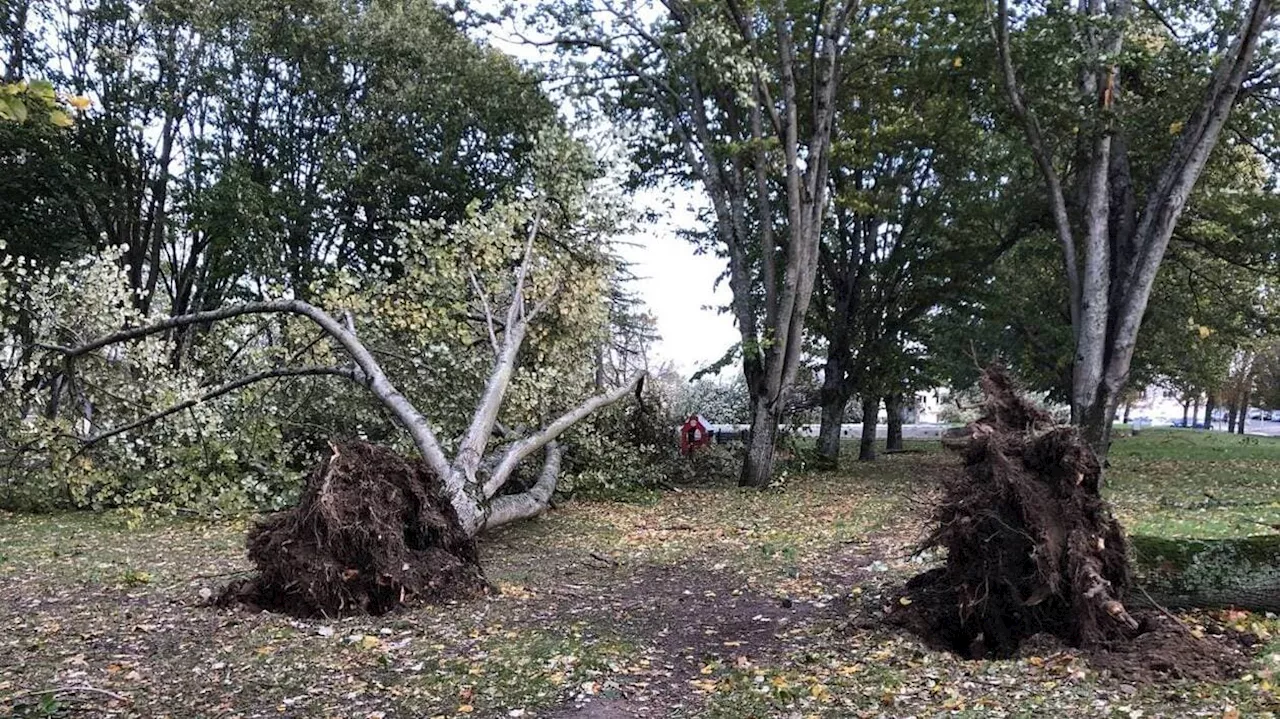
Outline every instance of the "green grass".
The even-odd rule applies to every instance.
[[[1112,449],[1104,494],[1111,500],[1130,532],[1172,537],[1220,538],[1272,533],[1271,525],[1280,523],[1280,439],[1231,435],[1192,430],[1145,430],[1137,436],[1116,438]]]
[[[209,609],[200,604],[247,564],[243,556],[244,522],[143,521],[126,513],[0,517],[0,716],[10,708],[7,698],[46,688],[89,685],[127,698],[72,691],[41,702],[39,693],[16,703],[21,716],[486,716],[546,716],[584,702],[614,702],[669,717],[916,716],[1144,716],[1269,716],[1276,711],[1280,645],[1272,643],[1247,679],[1218,685],[1178,682],[1138,689],[1092,670],[1070,649],[1006,662],[969,662],[929,649],[908,634],[855,623],[860,607],[878,608],[927,561],[911,557],[942,472],[953,471],[957,460],[933,442],[908,442],[919,453],[884,455],[876,463],[857,463],[855,443],[847,443],[840,470],[819,473],[805,467],[803,451],[786,464],[777,486],[763,492],[723,484],[655,494],[646,502],[574,501],[546,517],[498,531],[481,542],[486,572],[502,592],[488,599],[339,621]],[[1116,440],[1105,491],[1131,532],[1220,538],[1272,532],[1255,522],[1280,522],[1280,441],[1180,430],[1149,430]],[[777,607],[780,597],[810,609],[811,616],[779,629],[771,654],[750,645],[757,607]],[[711,637],[718,656],[663,651],[657,637],[664,632]],[[690,625],[673,597],[704,597],[714,589],[711,607],[699,622],[723,621],[714,631]],[[718,617],[730,596],[758,602],[741,617]],[[1254,616],[1241,624],[1261,628],[1275,641],[1280,621]],[[644,574],[655,570],[667,583],[645,584]]]
[[[1209,432],[1200,429],[1144,429],[1134,437],[1117,433],[1110,454],[1112,460],[1131,458],[1147,461],[1195,461],[1218,460],[1273,462],[1280,463],[1280,438],[1245,435],[1231,435],[1224,432]]]

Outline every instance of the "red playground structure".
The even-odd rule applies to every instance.
[[[711,438],[706,421],[697,414],[692,414],[683,424],[680,431],[680,446],[682,455],[688,455],[697,448],[710,444]]]

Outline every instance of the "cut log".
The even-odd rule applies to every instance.
[[[1175,539],[1138,535],[1129,537],[1136,581],[1154,601],[1167,608],[1225,608],[1232,607],[1254,611],[1280,613],[1280,534],[1227,539]],[[1140,592],[1130,600],[1140,603],[1144,598]]]

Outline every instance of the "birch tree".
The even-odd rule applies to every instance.
[[[116,313],[37,311],[35,364],[62,366],[63,383],[42,386],[40,406],[69,421],[2,428],[31,441],[10,450],[53,449],[62,441],[84,449],[105,446],[160,421],[174,421],[258,385],[302,378],[338,379],[364,391],[402,432],[441,482],[466,531],[473,533],[543,512],[554,494],[565,449],[559,440],[568,429],[594,412],[639,393],[646,374],[637,372],[594,393],[594,365],[580,361],[605,331],[610,280],[615,270],[608,243],[616,207],[593,191],[586,151],[561,133],[550,130],[540,143],[538,182],[457,224],[431,223],[407,229],[400,240],[402,262],[393,273],[340,277],[321,297],[326,304],[294,298],[249,302],[169,316],[165,306],[146,316],[131,304],[128,280],[120,269],[108,304]],[[101,411],[108,406],[134,408],[148,397],[147,385],[168,383],[174,371],[167,361],[180,329],[192,327],[212,328],[200,362],[182,370],[193,377],[132,414]],[[5,393],[21,393],[30,368],[18,368],[4,385]],[[65,280],[50,272],[49,281],[69,288]]]

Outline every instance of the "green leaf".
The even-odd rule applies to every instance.
[[[56,98],[55,90],[52,84],[46,80],[35,80],[30,82],[29,87],[29,91],[33,96],[50,103],[54,102]]]
[[[55,126],[64,128],[72,126],[74,124],[72,119],[68,116],[66,112],[60,109],[54,109],[49,114],[49,121]]]
[[[28,116],[28,110],[24,101],[19,97],[11,97],[0,102],[7,110],[5,113],[6,117],[16,122],[21,123],[25,122]]]

